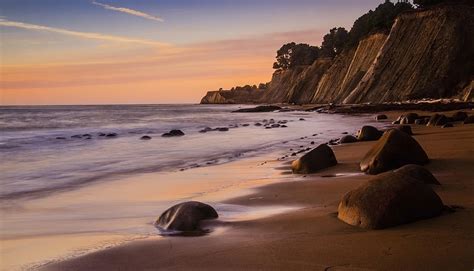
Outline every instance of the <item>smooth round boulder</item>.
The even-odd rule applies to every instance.
[[[342,137],[339,141],[340,144],[353,143],[358,141],[357,138],[351,135],[346,135]]]
[[[470,124],[474,123],[474,115],[472,115],[468,117],[464,120],[464,122],[462,123],[466,124]]]
[[[162,134],[162,137],[174,137],[182,136],[186,135],[180,130],[171,130],[170,132]]]
[[[444,205],[438,195],[434,192],[430,186],[410,176],[393,172],[387,172],[376,176],[364,184],[346,194],[341,201],[338,207],[338,218],[348,224],[367,229],[382,229],[433,217],[440,215],[444,209]]]
[[[468,116],[468,114],[467,113],[462,111],[457,111],[459,112],[454,113],[452,117],[453,121],[464,121]]]
[[[300,158],[292,162],[291,166],[293,173],[300,174],[306,174],[318,172],[319,170],[333,166],[334,166],[338,163],[335,156],[333,151],[327,144],[322,144],[317,147],[304,155]]]
[[[199,227],[200,222],[203,220],[215,219],[218,218],[218,214],[214,208],[207,204],[195,201],[190,201],[175,205],[165,211],[158,219],[155,223],[155,226],[162,231],[178,231],[182,232],[197,231],[201,230]]]
[[[376,128],[372,126],[363,126],[358,132],[357,137],[359,141],[372,141],[377,140],[382,136],[383,132],[380,131]]]
[[[413,135],[413,133],[410,125],[400,125],[395,128],[397,129],[408,134],[409,135]]]
[[[396,169],[408,164],[417,164],[422,165],[430,162],[426,153],[416,140],[406,133],[396,129],[391,129],[386,131],[376,144],[375,144],[363,158],[360,164],[360,170],[369,174],[378,174],[390,170]]]
[[[139,139],[144,140],[151,140],[151,137],[146,135],[144,136],[143,136]]]
[[[383,114],[379,114],[381,115],[377,115],[375,118],[375,120],[380,121],[380,120],[384,120],[388,119],[387,115]]]
[[[394,170],[395,173],[409,176],[423,182],[423,183],[428,184],[440,185],[440,183],[434,176],[431,172],[422,166],[414,164],[410,164],[402,167],[398,169]]]

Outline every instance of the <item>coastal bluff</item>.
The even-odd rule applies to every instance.
[[[348,104],[397,102],[412,100],[449,98],[470,101],[474,100],[472,89],[474,85],[474,16],[474,6],[464,4],[447,4],[402,13],[396,19],[389,33],[374,33],[362,39],[354,46],[347,48],[333,59],[329,58],[317,59],[312,65],[298,66],[289,69],[276,71],[265,89],[256,88],[210,91],[202,98],[201,103],[208,104],[243,104],[274,103],[319,104],[325,103]]]

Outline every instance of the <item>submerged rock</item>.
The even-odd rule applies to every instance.
[[[154,224],[161,230],[168,231],[200,231],[199,225],[202,220],[213,219],[219,218],[215,209],[209,205],[200,202],[194,201],[190,201],[175,205],[170,208],[163,213]]]
[[[343,136],[339,141],[340,144],[353,143],[358,141],[357,138],[351,135],[345,135],[347,136]]]
[[[359,141],[370,141],[377,140],[382,136],[383,132],[380,131],[376,128],[372,126],[363,126],[358,132],[357,137]]]
[[[162,134],[162,137],[174,137],[182,136],[186,135],[180,130],[171,130],[170,132]]]
[[[304,174],[313,173],[325,168],[337,165],[337,161],[333,151],[330,147],[325,144],[322,144],[317,147],[306,154],[297,160],[293,161],[291,166],[293,173]]]
[[[402,167],[398,169],[394,170],[395,173],[409,176],[423,182],[423,183],[428,184],[440,185],[439,181],[437,180],[431,172],[422,166],[414,164],[410,164]]]
[[[368,229],[381,229],[433,217],[441,214],[443,210],[444,206],[438,195],[433,191],[431,187],[423,182],[408,175],[395,172],[388,172],[376,176],[364,184],[346,194],[341,201],[338,208],[338,218],[348,224]]]
[[[369,174],[376,174],[401,167],[408,164],[418,164],[422,165],[429,162],[428,156],[416,140],[409,135],[396,129],[387,130],[375,145],[374,145],[364,157],[360,163],[361,170]]]

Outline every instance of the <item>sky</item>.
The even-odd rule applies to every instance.
[[[325,33],[332,27],[341,26],[349,30],[356,19],[370,9],[374,9],[383,0],[181,0],[0,0],[0,105],[87,104],[123,104],[198,103],[207,90],[226,89],[237,85],[256,84],[270,81],[276,52],[282,45],[289,42],[306,43],[319,46]]]

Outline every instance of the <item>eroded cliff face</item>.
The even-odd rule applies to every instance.
[[[377,58],[360,82],[342,102],[347,103],[359,103],[370,102],[375,103],[414,100],[425,98],[444,98],[455,97],[470,83],[473,72],[474,50],[474,11],[472,7],[461,5],[439,7],[424,11],[419,11],[403,14],[397,18],[387,40],[378,54]]]
[[[243,88],[245,89],[227,90],[209,91],[202,99],[200,103],[203,104],[249,104],[258,103],[266,90],[261,89],[249,88]]]
[[[334,59],[318,59],[310,66],[301,66],[288,70],[275,72],[267,90],[251,98],[238,95],[231,100],[235,103],[247,103],[257,96],[256,103],[294,103],[298,104],[317,103],[373,103],[394,102],[427,98],[457,98],[467,101],[473,101],[474,59],[474,10],[472,6],[458,4],[440,6],[425,10],[419,10],[403,14],[398,17],[388,35],[380,33],[374,34],[360,41],[358,46],[344,51]],[[228,94],[211,92],[202,100],[225,101],[229,101]]]

